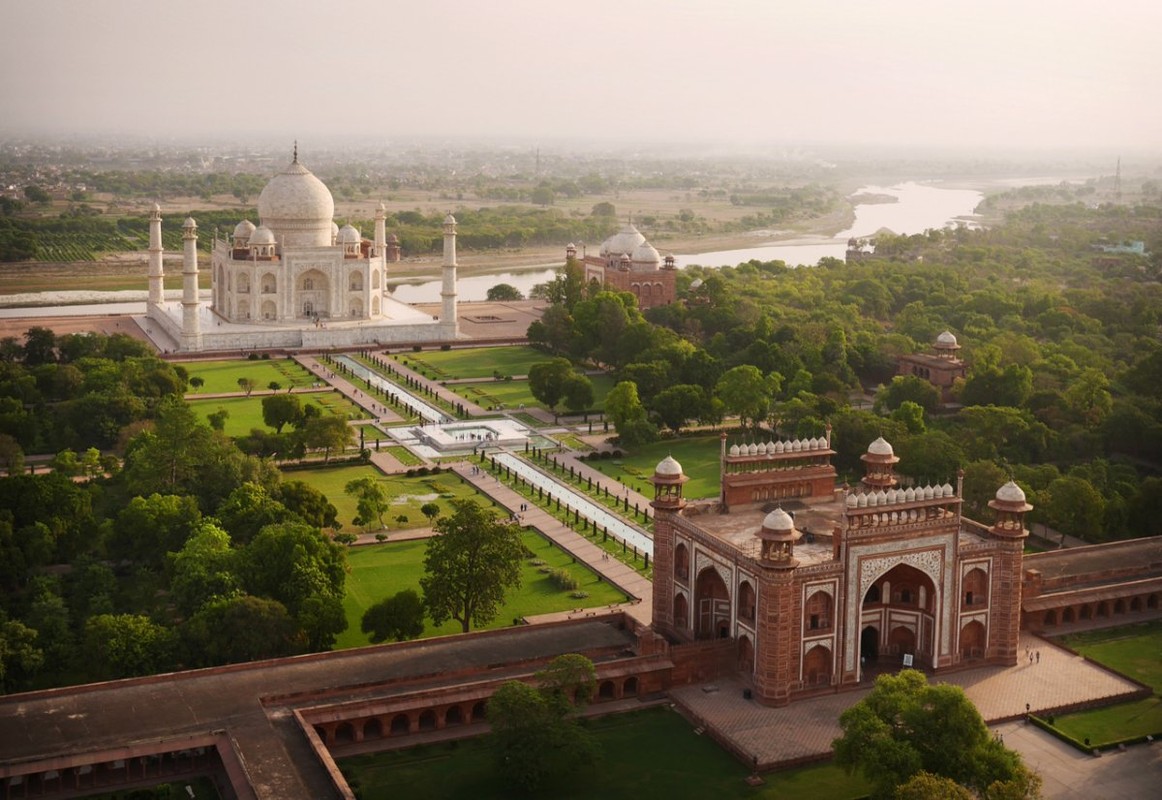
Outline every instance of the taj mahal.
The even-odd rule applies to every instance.
[[[147,311],[137,322],[162,351],[191,352],[273,348],[372,346],[403,342],[451,341],[457,339],[456,219],[450,214],[444,219],[441,312],[437,318],[391,298],[387,291],[387,265],[398,258],[398,245],[386,235],[385,206],[380,202],[375,216],[373,240],[364,238],[354,226],[336,224],[334,200],[327,186],[298,161],[297,145],[291,162],[264,186],[257,203],[259,222],[240,220],[230,237],[214,240],[211,251],[211,290],[208,304],[200,298],[197,253],[197,223],[191,216],[183,224],[182,295],[179,302],[165,300],[161,209],[155,204],[150,219]]]

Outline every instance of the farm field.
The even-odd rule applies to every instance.
[[[573,776],[566,786],[555,786],[543,795],[566,800],[637,800],[644,797],[697,798],[764,800],[845,800],[867,796],[870,786],[857,775],[848,776],[842,768],[828,764],[764,774],[764,785],[752,788],[744,781],[749,771],[706,736],[696,735],[688,722],[668,708],[658,707],[583,721],[600,744],[600,766]],[[413,748],[341,759],[338,766],[363,800],[382,800],[403,796],[418,800],[453,797],[508,798],[513,793],[499,780],[489,737],[483,736],[464,741],[426,745]]]
[[[240,397],[192,399],[188,401],[190,406],[196,413],[205,418],[221,409],[229,412],[223,431],[229,436],[235,437],[247,435],[254,428],[269,430],[264,422],[260,396]],[[358,419],[364,417],[364,412],[336,391],[323,391],[296,395],[304,407],[315,405],[324,415],[338,414],[350,419]]]
[[[602,606],[627,600],[625,594],[604,581],[586,566],[573,563],[572,558],[535,531],[526,531],[521,535],[525,545],[533,554],[533,558],[524,560],[522,568],[522,585],[509,593],[497,616],[487,629],[511,626],[514,618],[586,607]],[[371,643],[360,627],[363,613],[373,604],[404,589],[411,588],[419,591],[426,541],[421,539],[391,543],[353,547],[348,552],[349,571],[344,600],[344,608],[349,626],[338,638],[335,649],[363,646]],[[550,567],[566,569],[578,579],[580,589],[589,593],[589,597],[581,599],[571,597],[570,592],[558,589],[538,567],[530,563],[534,559],[542,560]],[[424,637],[461,633],[461,625],[451,619],[438,627],[428,620],[425,625]]]
[[[191,378],[201,378],[205,384],[198,388],[191,387],[189,393],[193,395],[236,393],[241,391],[237,380],[245,378],[252,380],[255,390],[267,390],[270,382],[278,382],[283,389],[311,386],[316,380],[307,370],[291,359],[262,359],[256,360],[240,359],[223,361],[201,361],[179,362],[187,371]]]
[[[719,464],[720,440],[718,434],[711,434],[661,440],[626,452],[621,459],[597,460],[586,461],[586,464],[609,476],[620,480],[646,496],[652,496],[652,486],[648,483],[658,463],[668,455],[672,455],[682,466],[684,472],[690,479],[684,488],[684,495],[688,498],[716,497],[720,488],[720,468]]]
[[[1162,681],[1162,621],[1156,621],[1068,635],[1061,638],[1064,644],[1091,659],[1153,687],[1154,695],[1145,699],[1056,717],[1053,725],[1082,743],[1087,739],[1095,746],[1103,746],[1128,738],[1162,733],[1162,698],[1158,695]]]
[[[392,500],[391,509],[384,515],[388,531],[427,527],[429,522],[419,509],[424,503],[437,502],[443,514],[451,511],[450,500],[477,496],[474,488],[462,482],[453,472],[443,472],[435,475],[411,477],[386,476],[373,466],[360,464],[284,471],[285,480],[300,480],[321,491],[338,510],[338,519],[345,529],[354,530],[352,521],[356,514],[356,501],[345,492],[346,483],[364,477],[374,477],[385,487]],[[406,523],[399,523],[396,518],[405,514],[408,519]]]
[[[490,378],[496,373],[503,375],[527,375],[529,367],[534,364],[550,360],[552,356],[534,348],[525,346],[494,347],[428,351],[396,355],[396,360],[413,369],[425,371],[428,376],[440,380],[463,378]]]

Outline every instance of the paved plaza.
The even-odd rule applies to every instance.
[[[1005,733],[1005,744],[1029,756],[1029,764],[1044,773],[1047,798],[1136,798],[1154,796],[1155,784],[1162,779],[1162,746],[1131,748],[1128,752],[1096,758],[1081,754],[1040,731],[1026,727],[1021,720],[1028,704],[1033,713],[1047,712],[1079,703],[1131,695],[1140,687],[1036,636],[1023,634],[1017,665],[1012,667],[987,667],[939,676],[940,681],[961,686],[987,721],[1018,720],[990,726]],[[868,689],[826,695],[780,708],[767,708],[742,696],[746,684],[736,677],[671,689],[671,695],[700,724],[711,727],[739,753],[758,758],[759,765],[772,765],[828,756],[832,741],[842,734],[837,719],[842,712],[865,696]],[[1119,760],[1136,774],[1120,775],[1109,792],[1078,793],[1081,777],[1067,777],[1072,772],[1104,788],[1108,767]],[[1026,646],[1034,657],[1031,663],[1026,656]],[[1021,731],[1011,738],[1008,731]]]

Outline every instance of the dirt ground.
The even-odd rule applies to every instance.
[[[143,341],[149,341],[137,324],[128,315],[117,315],[99,316],[30,317],[4,318],[0,319],[0,338],[14,337],[22,341],[27,330],[33,327],[45,327],[54,331],[58,336],[76,333],[99,333],[109,335],[121,333]]]

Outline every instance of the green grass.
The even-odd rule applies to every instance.
[[[426,540],[413,540],[393,543],[355,547],[348,551],[349,574],[346,583],[344,606],[349,628],[338,637],[336,649],[363,646],[371,643],[360,628],[363,613],[373,604],[404,589],[411,588],[419,590]],[[572,558],[536,532],[524,531],[522,541],[536,558],[545,561],[547,566],[568,569],[578,580],[580,589],[589,593],[589,598],[571,598],[569,592],[558,590],[542,572],[527,559],[523,562],[521,587],[510,591],[496,618],[484,628],[510,627],[514,618],[586,607],[602,606],[626,601],[625,594],[602,580],[586,566],[574,563]],[[437,627],[427,619],[424,636],[461,633],[460,623],[450,620]]]
[[[486,378],[498,373],[502,375],[527,375],[529,368],[534,364],[551,360],[552,356],[528,346],[501,346],[443,351],[435,350],[418,353],[400,354],[394,357],[406,365],[425,368],[429,375],[434,374],[441,380],[456,378]]]
[[[720,440],[716,434],[662,440],[625,452],[621,459],[591,460],[584,463],[611,477],[615,478],[648,497],[652,497],[652,485],[648,482],[659,462],[669,454],[681,463],[684,472],[690,479],[684,488],[684,496],[688,498],[716,497],[720,489],[720,468],[719,464]]]
[[[521,406],[547,408],[533,397],[526,380],[490,381],[454,384],[448,384],[446,388],[486,409],[499,404],[508,409],[517,409]],[[608,375],[590,375],[590,380],[593,386],[594,400],[593,407],[590,411],[600,410],[608,393],[615,385],[614,379]],[[562,414],[567,413],[562,405],[558,407],[558,412]]]
[[[211,413],[224,409],[230,413],[225,422],[224,432],[229,436],[235,437],[247,435],[252,429],[273,430],[267,427],[263,419],[262,408],[262,398],[258,396],[229,398],[212,398],[189,400],[189,404],[196,413],[207,419]],[[366,414],[337,391],[330,391],[296,395],[304,407],[315,405],[325,415],[337,414],[350,419],[360,419]]]
[[[291,386],[298,387],[311,386],[317,379],[297,363],[290,359],[244,360],[194,362],[180,362],[191,378],[200,377],[205,381],[204,385],[196,390],[191,387],[191,394],[204,394],[235,393],[241,391],[237,383],[240,378],[248,378],[252,380],[256,389],[266,390],[270,382],[277,381],[284,390]]]
[[[612,800],[664,797],[679,800],[687,798],[810,800],[843,800],[865,796],[871,785],[833,765],[822,765],[763,775],[766,784],[754,788],[744,783],[749,771],[707,737],[697,735],[682,717],[666,708],[654,708],[604,717],[585,722],[599,742],[602,755],[598,768],[585,770],[562,786],[556,786],[541,795],[554,798]],[[500,780],[487,736],[461,742],[428,745],[415,748],[342,759],[338,764],[348,780],[359,786],[363,800],[382,800],[399,797],[420,800],[431,798],[469,797],[480,800],[513,796]]]
[[[474,488],[464,483],[453,472],[423,477],[385,476],[372,465],[342,466],[289,471],[284,473],[286,480],[301,480],[322,492],[338,510],[338,518],[345,530],[355,531],[352,521],[356,513],[356,501],[345,492],[345,486],[350,481],[369,476],[377,479],[386,489],[393,502],[391,509],[384,515],[388,531],[429,526],[429,522],[419,509],[427,502],[436,502],[444,513],[451,513],[450,499],[476,497]],[[397,523],[396,517],[402,514],[408,516],[408,523]]]
[[[1082,743],[1088,738],[1094,747],[1105,747],[1125,739],[1150,734],[1157,736],[1162,730],[1162,699],[1158,695],[1162,682],[1162,619],[1150,622],[1067,635],[1060,640],[1074,650],[1100,663],[1153,687],[1154,696],[1141,700],[1055,717],[1054,726]]]

